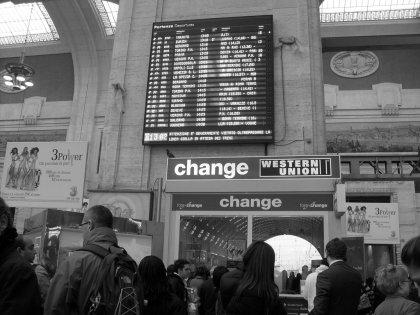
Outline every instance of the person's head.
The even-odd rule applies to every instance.
[[[394,295],[406,297],[409,295],[411,282],[407,272],[403,266],[397,266],[390,264],[377,268],[375,275],[375,279],[377,288],[385,295]]]
[[[420,235],[409,240],[403,247],[401,254],[401,259],[403,264],[407,266],[410,277],[418,289],[420,286]],[[419,293],[420,296],[420,290]]]
[[[22,153],[23,153],[27,154],[28,152],[28,147],[24,147]]]
[[[83,236],[84,240],[86,240],[88,233],[93,230],[97,228],[104,227],[111,228],[112,230],[113,224],[113,217],[111,211],[107,207],[100,205],[95,205],[88,209],[85,213],[81,224],[80,225],[83,230]]]
[[[237,293],[240,297],[243,291],[247,289],[256,289],[257,295],[261,297],[270,303],[272,303],[278,295],[278,289],[274,281],[274,273],[275,253],[272,247],[268,244],[262,241],[256,241],[250,245],[243,256],[244,270],[244,274],[243,279],[237,290]]]
[[[166,271],[167,275],[174,274],[172,273],[176,272],[175,266],[174,264],[170,264],[169,266],[168,264]]]
[[[309,267],[307,265],[303,265],[305,266],[302,266],[302,273],[308,273]]]
[[[333,239],[327,243],[326,248],[326,257],[328,261],[328,263],[330,263],[335,260],[346,260],[347,248],[346,244],[341,240],[339,238],[335,238]]]
[[[348,212],[352,212],[353,211],[351,206],[348,206],[347,209]]]
[[[160,288],[167,285],[166,270],[164,265],[161,259],[157,257],[152,255],[153,256],[147,256],[142,259],[139,264],[138,268],[138,272],[142,280],[145,293],[146,297],[150,293],[154,292]]]
[[[198,265],[196,268],[195,274],[196,278],[197,276],[202,278],[207,279],[210,275],[210,273],[208,269],[205,265]]]
[[[320,265],[323,265],[328,267],[329,265],[328,260],[325,258],[324,257],[321,261]]]
[[[362,212],[366,212],[366,206],[362,206],[361,209]]]
[[[11,154],[18,154],[18,150],[15,146],[13,149],[12,147]]]
[[[299,273],[298,274],[297,272],[296,279],[301,280],[302,279],[302,275]]]
[[[184,259],[179,259],[174,262],[174,266],[177,274],[183,279],[187,279],[190,275],[191,272],[190,263],[188,260]]]
[[[5,229],[12,226],[12,222],[11,213],[9,208],[4,200],[0,197],[0,235],[1,235]]]
[[[218,291],[219,287],[220,289],[220,284],[221,278],[223,275],[229,271],[227,267],[223,266],[216,266],[213,272],[213,281],[214,285]]]
[[[32,154],[37,155],[39,151],[39,148],[37,147],[32,148],[30,151],[31,156]]]
[[[36,250],[35,250],[33,241],[30,239],[21,235],[16,238],[17,246],[17,251],[24,259],[30,263],[33,263],[36,254]]]

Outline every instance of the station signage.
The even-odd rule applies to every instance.
[[[180,210],[189,211],[279,211],[333,211],[333,198],[332,194],[238,194],[232,193],[230,194],[174,194],[172,201],[172,211]]]
[[[340,178],[340,159],[338,155],[326,155],[322,156],[294,156],[272,157],[229,157],[207,158],[172,158],[168,159],[167,180],[241,180],[264,179],[289,179],[332,178],[330,179]]]

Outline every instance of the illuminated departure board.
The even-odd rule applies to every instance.
[[[147,90],[143,138],[143,144],[169,143],[173,144],[192,143],[248,143],[273,142],[273,53],[272,16],[243,17],[154,23],[153,29]]]

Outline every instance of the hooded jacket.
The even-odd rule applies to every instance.
[[[13,315],[17,314],[21,315],[32,314],[37,315],[42,313],[41,306],[41,299],[39,287],[35,273],[31,265],[20,255],[16,251],[17,245],[15,241],[17,234],[15,228],[7,227],[0,236],[0,313],[3,315]]]
[[[322,265],[320,265],[314,272],[308,275],[305,281],[305,284],[304,289],[302,293],[303,297],[308,301],[308,310],[311,311],[314,307],[314,299],[316,295],[316,281],[318,274],[328,269],[328,266]]]
[[[61,265],[52,280],[44,307],[44,315],[57,314],[64,314],[68,315],[75,314],[87,314],[91,305],[90,298],[94,289],[102,260],[99,256],[87,251],[74,251]],[[118,244],[115,232],[110,228],[104,227],[96,228],[89,232],[84,242],[84,245],[93,244],[101,246],[107,249],[111,246],[117,246]]]

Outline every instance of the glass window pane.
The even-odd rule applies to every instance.
[[[240,261],[247,246],[247,224],[248,220],[246,216],[181,216],[180,227],[180,235],[179,258],[184,258],[195,264],[206,264],[209,268],[213,266],[222,265],[233,267]]]

